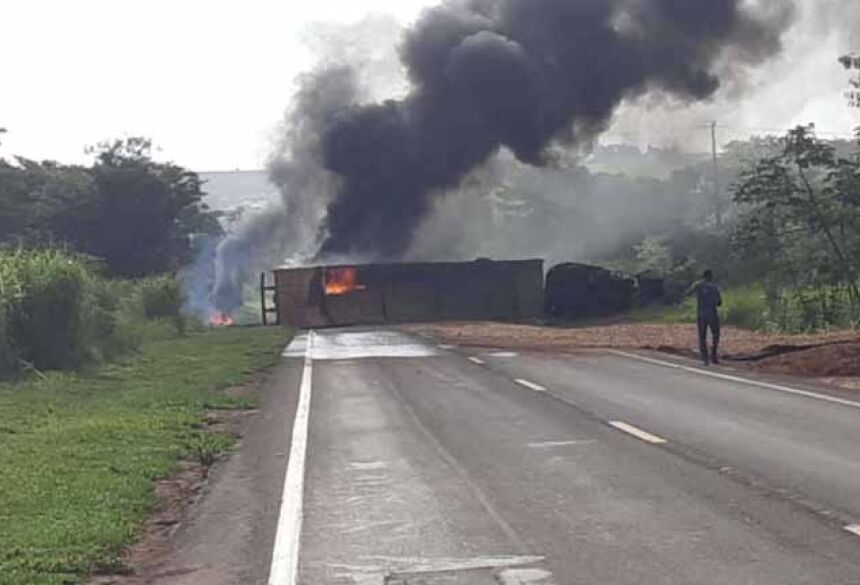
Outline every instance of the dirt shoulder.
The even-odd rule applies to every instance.
[[[495,347],[508,349],[569,351],[590,348],[649,349],[693,357],[697,356],[697,334],[695,324],[617,323],[576,327],[565,327],[493,322],[455,322],[406,325],[404,330],[430,337],[440,342],[473,347]],[[725,360],[767,372],[815,378],[849,388],[860,389],[860,332],[852,330],[800,335],[772,335],[726,326],[723,330],[722,350]]]

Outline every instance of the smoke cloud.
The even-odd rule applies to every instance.
[[[579,148],[587,149],[613,123],[620,106],[648,99],[688,105],[712,98],[721,87],[741,87],[747,69],[777,54],[794,14],[793,2],[782,0],[450,0],[425,12],[405,33],[392,19],[372,16],[352,27],[316,27],[307,37],[320,65],[299,80],[297,93],[281,127],[268,170],[283,199],[271,209],[251,217],[217,250],[217,283],[208,300],[218,309],[230,311],[241,305],[242,285],[257,271],[283,264],[453,258],[485,250],[477,240],[483,229],[463,231],[462,222],[479,220],[488,231],[506,223],[504,217],[479,218],[490,207],[496,215],[505,205],[486,205],[487,199],[506,197],[502,183],[512,184],[511,173],[559,193],[570,193],[573,186],[590,184],[587,172],[530,171],[526,169],[558,169]],[[545,240],[537,236],[486,253],[564,255],[561,249],[548,253]],[[569,211],[578,205],[575,198],[554,203]],[[509,209],[513,218],[524,210]]]
[[[797,125],[815,122],[819,132],[828,137],[848,136],[851,128],[860,123],[857,113],[845,107],[842,96],[847,84],[846,74],[836,61],[837,57],[848,52],[860,51],[860,3],[855,0],[797,0],[793,18],[786,22],[787,29],[782,38],[783,50],[760,67],[745,67],[741,76],[721,73],[722,87],[712,99],[691,104],[649,94],[623,104],[617,111],[611,127],[600,139],[605,143],[632,143],[644,149],[648,146],[675,147],[689,151],[709,151],[711,147],[710,133],[704,126],[710,121],[718,121],[718,143],[722,145],[734,140],[744,140],[755,134],[780,134]],[[772,20],[785,19],[783,0],[759,1],[757,10],[762,14],[773,13]],[[729,60],[736,72],[738,65]]]
[[[306,31],[305,43],[318,60],[318,68],[297,80],[298,90],[278,130],[278,137],[268,164],[269,179],[279,188],[281,199],[267,208],[243,218],[236,229],[218,245],[214,261],[214,284],[206,298],[197,302],[198,312],[208,316],[213,310],[233,314],[243,305],[243,288],[259,273],[280,265],[302,265],[312,260],[321,245],[319,228],[329,203],[339,184],[337,176],[325,167],[320,145],[321,130],[342,112],[379,99],[380,96],[404,91],[405,80],[395,54],[380,48],[394,46],[401,32],[401,26],[390,17],[370,16],[352,26],[315,25]]]
[[[447,2],[426,12],[406,35],[400,52],[412,89],[403,99],[343,108],[317,126],[321,164],[339,182],[324,214],[320,259],[346,255],[379,260],[402,259],[436,195],[457,188],[466,175],[505,148],[519,161],[539,167],[551,164],[551,146],[588,144],[607,128],[617,107],[624,101],[651,92],[662,92],[682,101],[706,100],[719,89],[722,77],[778,53],[782,34],[791,21],[791,2],[744,3],[739,0],[469,0]]]

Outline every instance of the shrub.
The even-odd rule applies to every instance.
[[[92,272],[84,260],[58,250],[25,251],[19,250],[0,253],[0,274],[3,282],[4,332],[6,351],[6,369],[19,365],[28,365],[41,369],[58,369],[78,366],[85,356],[86,343],[84,322],[87,291]]]
[[[7,301],[4,291],[4,285],[3,274],[0,272],[0,372],[10,371],[15,367],[16,359],[9,329],[9,322],[11,310],[11,303]]]
[[[185,333],[186,324],[181,312],[183,300],[179,284],[171,277],[159,277],[137,282],[111,280],[100,277],[98,265],[91,259],[56,249],[34,250],[0,248],[0,374],[31,368],[39,370],[75,368],[85,363],[108,359],[134,348],[145,338],[164,337],[170,334],[164,322],[168,319],[179,333]]]
[[[725,323],[731,325],[749,329],[761,329],[765,327],[768,306],[764,290],[759,287],[750,286],[730,289],[723,292],[723,313]]]
[[[769,303],[765,318],[765,327],[771,331],[799,332],[823,330],[838,328],[857,328],[860,323],[860,304],[847,289],[836,287],[824,287],[817,289],[806,289],[782,291]]]
[[[173,323],[180,334],[185,332],[185,321],[182,310],[185,300],[181,285],[175,277],[165,275],[144,280],[139,282],[139,292],[141,305],[144,317],[149,320],[165,319]]]

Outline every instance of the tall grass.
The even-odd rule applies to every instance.
[[[185,299],[182,287],[178,280],[171,276],[165,275],[144,280],[139,283],[139,292],[141,307],[145,318],[151,320],[163,319],[171,322],[179,334],[184,334],[186,329],[186,321],[182,311]]]
[[[76,368],[86,363],[107,359],[137,346],[143,338],[152,336],[154,330],[164,330],[163,320],[168,320],[176,331],[184,333],[185,323],[180,311],[182,296],[177,282],[168,276],[135,282],[114,281],[103,278],[93,260],[56,249],[33,250],[17,249],[0,249],[0,374],[25,369],[47,370]]]
[[[860,304],[853,300],[846,290],[830,287],[817,289],[783,290],[768,295],[762,285],[729,288],[723,291],[723,305],[720,310],[723,323],[743,328],[778,333],[795,333],[860,327]],[[639,321],[650,321],[694,323],[696,319],[696,298],[690,297],[678,306],[642,309],[633,313],[632,317]]]
[[[2,361],[8,365],[30,365],[41,368],[56,369],[75,367],[83,360],[85,343],[84,308],[86,304],[87,286],[90,275],[85,263],[57,250],[28,251],[17,250],[0,255],[0,278],[2,282],[4,347],[6,355]]]
[[[824,287],[817,289],[807,289],[783,291],[773,300],[768,303],[764,318],[764,329],[794,332],[807,331],[817,331],[835,329],[857,329],[860,325],[860,304],[845,288],[835,287]]]

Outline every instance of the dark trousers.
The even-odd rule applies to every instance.
[[[699,341],[700,353],[702,361],[706,363],[712,361],[716,362],[718,349],[720,338],[720,319],[718,313],[714,312],[713,313],[698,315],[697,321]],[[707,337],[707,332],[709,328],[712,336],[712,344],[710,353],[708,352]]]

